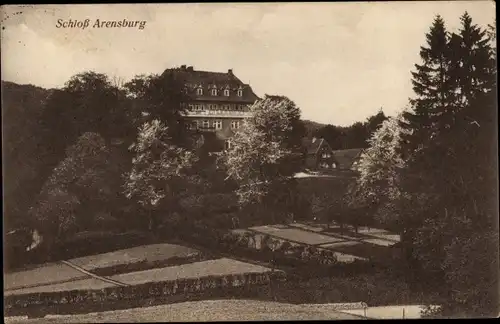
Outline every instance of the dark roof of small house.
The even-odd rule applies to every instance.
[[[339,167],[342,168],[346,169],[351,168],[352,165],[355,161],[361,154],[363,150],[362,148],[354,148],[356,149],[351,149],[337,150],[333,151],[333,155],[335,159],[339,164]]]
[[[307,137],[302,139],[302,143],[303,147],[307,150],[307,154],[316,154],[321,146],[323,145],[327,145],[329,146],[327,142],[322,138],[309,138]]]
[[[253,91],[250,85],[244,83],[230,70],[226,73],[221,72],[203,71],[195,70],[191,67],[181,66],[183,67],[164,70],[164,74],[169,72],[173,73],[176,79],[181,80],[187,87],[193,99],[199,100],[216,101],[251,103],[255,102],[259,98]],[[227,88],[231,90],[229,96],[223,96],[221,92],[218,96],[212,96],[210,91],[215,86],[220,92]],[[197,95],[195,89],[201,86],[203,89],[203,95]],[[238,88],[243,90],[243,96],[239,97],[237,93]]]

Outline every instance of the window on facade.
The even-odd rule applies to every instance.
[[[238,121],[232,121],[231,124],[231,128],[234,129],[238,129],[240,126],[240,122]]]
[[[188,104],[189,110],[194,110],[194,105],[193,104],[189,104],[189,106]]]
[[[208,120],[204,120],[202,124],[203,126],[203,128],[208,128],[209,126],[209,121]]]
[[[188,89],[189,88],[185,87],[184,86],[183,91],[186,95],[188,93]]]
[[[229,89],[225,89],[224,92],[224,96],[229,96]]]
[[[336,168],[337,167],[336,163],[332,163],[332,168]]]
[[[243,92],[240,88],[237,93],[237,94],[240,98],[241,96],[242,98]]]
[[[216,90],[215,88],[211,90],[211,92],[212,96],[216,96],[217,94],[217,88]]]
[[[226,110],[230,110],[230,106],[228,105],[224,105],[224,109]]]
[[[197,95],[203,95],[203,89],[202,88],[198,88],[197,91]]]
[[[192,129],[198,129],[199,125],[198,127],[198,121],[195,121],[192,123],[191,124]]]
[[[224,144],[225,151],[226,150],[227,150],[231,148],[231,144],[230,140],[226,140]]]
[[[213,125],[215,129],[222,129],[222,122],[223,121],[217,120],[213,122]]]

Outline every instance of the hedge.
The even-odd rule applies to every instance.
[[[253,273],[247,273],[235,275],[211,276],[197,278],[181,279],[172,281],[154,282],[138,285],[119,287],[111,287],[98,290],[81,290],[35,293],[5,296],[4,301],[4,308],[7,313],[22,313],[23,309],[27,310],[34,307],[51,307],[63,305],[86,304],[101,304],[109,302],[141,300],[153,297],[156,298],[162,298],[177,295],[183,295],[187,296],[191,293],[208,292],[212,297],[217,291],[221,298],[227,295],[226,289],[232,289],[243,290],[248,289],[252,286],[267,285],[275,281],[279,282],[286,280],[286,274],[280,271],[279,272]]]

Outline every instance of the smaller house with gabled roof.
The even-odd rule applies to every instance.
[[[305,151],[305,165],[306,169],[313,170],[329,170],[337,168],[337,163],[333,155],[333,151],[327,141],[322,138],[312,137],[314,138],[305,138],[301,141]]]
[[[333,151],[333,157],[337,164],[339,170],[346,170],[357,171],[358,164],[362,153],[363,153],[363,148],[355,148],[353,149],[349,149],[337,150]]]

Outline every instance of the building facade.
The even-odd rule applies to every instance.
[[[183,65],[179,68],[169,70],[174,73],[176,78],[184,84],[183,90],[189,99],[189,101],[182,104],[186,112],[184,115],[186,119],[186,127],[193,130],[198,130],[202,135],[202,141],[217,141],[220,147],[215,147],[215,151],[230,147],[230,139],[234,132],[241,127],[245,118],[250,116],[249,108],[258,98],[249,85],[244,83],[234,75],[232,68],[225,73],[195,70],[192,66]]]
[[[310,170],[314,171],[335,169],[339,166],[333,155],[333,151],[328,143],[322,138],[316,138],[303,138],[303,146],[305,150],[306,155],[305,162],[305,167]]]

